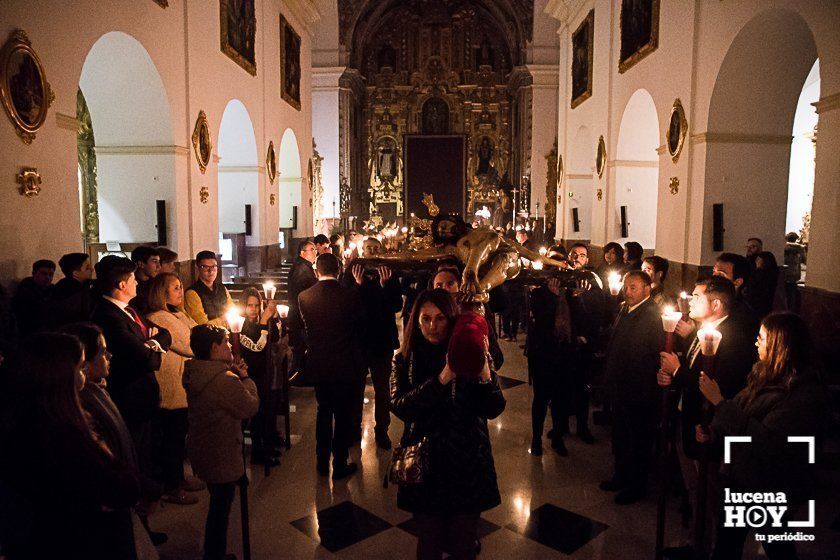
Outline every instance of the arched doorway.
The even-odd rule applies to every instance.
[[[242,266],[245,262],[245,256],[238,253],[246,246],[259,246],[260,235],[258,155],[254,130],[250,116],[242,102],[237,99],[231,99],[225,108],[220,125],[218,139],[219,239],[219,246],[223,262],[236,262]]]
[[[611,229],[612,239],[631,240],[639,242],[644,248],[654,248],[656,240],[656,223],[659,162],[657,151],[660,141],[659,122],[656,108],[650,93],[644,89],[638,89],[629,99],[622,116],[616,150],[615,165],[614,227]]]
[[[102,36],[93,46],[86,57],[79,81],[77,116],[90,130],[79,138],[80,195],[83,214],[83,227],[88,241],[131,243],[164,241],[174,247],[175,153],[168,98],[160,76],[146,49],[134,38],[122,32],[111,32]],[[157,201],[164,201],[167,218],[166,236],[159,236],[157,220]]]
[[[294,132],[290,127],[284,131],[280,144],[278,158],[279,196],[280,200],[279,210],[280,228],[290,228],[301,229],[305,226],[302,205],[302,189],[301,162],[297,139]]]
[[[815,146],[817,133],[818,117],[814,104],[820,99],[820,80],[819,59],[814,64],[805,81],[797,105],[793,123],[791,148],[786,221],[785,231],[800,234],[807,241],[812,204],[815,173]]]
[[[564,190],[557,194],[565,199],[566,215],[564,219],[566,224],[565,239],[591,239],[592,216],[593,200],[595,196],[593,189],[593,169],[592,147],[594,143],[590,129],[585,126],[580,126],[576,132],[568,154],[568,160],[565,164],[566,169],[564,185]]]
[[[796,11],[784,9],[771,9],[758,14],[743,27],[730,45],[717,76],[709,105],[705,177],[704,230],[702,260],[709,263],[715,252],[711,244],[712,204],[723,204],[724,236],[723,250],[742,254],[747,237],[763,238],[765,248],[779,257],[783,254],[791,157],[791,134],[798,102],[805,82],[817,58],[816,44],[808,25]]]

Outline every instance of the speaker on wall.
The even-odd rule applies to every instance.
[[[723,223],[723,203],[713,204],[713,251],[724,251],[724,233],[725,231]]]
[[[620,206],[621,230],[621,237],[625,238],[629,236],[628,228],[627,211],[627,206]]]
[[[580,230],[579,209],[577,208],[572,208],[573,231],[575,232],[579,232]]]
[[[167,246],[166,209],[165,200],[156,200],[156,214],[157,242],[158,246]]]
[[[249,236],[252,235],[252,205],[246,203],[245,208],[245,234]]]

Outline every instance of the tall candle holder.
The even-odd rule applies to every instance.
[[[610,292],[612,296],[617,296],[620,292],[623,287],[623,281],[621,275],[617,272],[611,272],[608,277],[608,281]]]

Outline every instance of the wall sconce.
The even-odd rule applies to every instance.
[[[31,198],[40,194],[42,179],[36,168],[23,167],[16,177],[16,181],[20,186],[19,188],[20,194],[28,198]]]
[[[208,202],[209,198],[209,190],[206,186],[202,186],[199,191],[199,195],[200,201],[202,204],[206,204]]]

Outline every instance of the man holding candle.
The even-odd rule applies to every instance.
[[[615,464],[613,477],[600,483],[601,490],[617,492],[615,502],[620,505],[633,504],[644,496],[652,449],[655,438],[657,403],[656,372],[659,365],[659,355],[664,336],[659,310],[650,297],[650,277],[639,269],[625,273],[623,283],[624,301],[618,315],[607,350],[604,366],[604,377],[613,412],[612,444]]]
[[[200,251],[196,256],[196,271],[198,280],[184,292],[184,304],[185,312],[198,324],[211,324],[219,326],[226,326],[226,320],[224,315],[228,307],[232,306],[232,300],[226,288],[216,281],[218,274],[218,261],[215,253],[211,251]]]
[[[745,386],[747,375],[756,359],[752,336],[731,318],[730,313],[736,297],[734,284],[720,275],[696,283],[690,302],[690,318],[703,326],[702,331],[718,331],[721,337],[715,358],[714,376],[726,398],[732,398]],[[695,436],[695,427],[702,423],[702,397],[698,384],[704,361],[701,357],[701,340],[694,336],[682,358],[671,352],[662,352],[660,356],[660,368],[657,376],[658,384],[664,388],[673,384],[681,393],[679,406],[681,439],[678,443],[679,460],[687,492],[693,503],[698,482],[698,473],[695,461],[700,455]],[[693,509],[697,512],[697,504],[692,503]],[[716,492],[709,492],[709,496],[716,496]],[[708,472],[716,472],[711,467]]]

